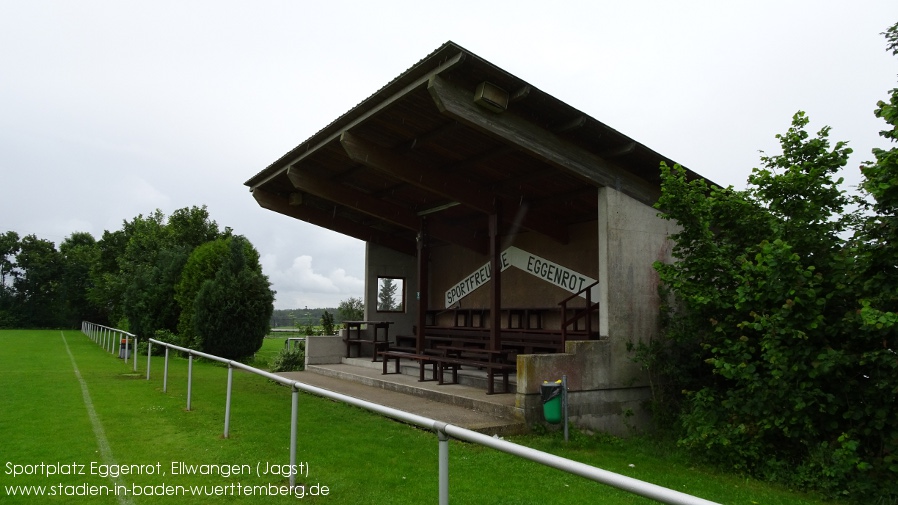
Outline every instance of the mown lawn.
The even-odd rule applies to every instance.
[[[191,412],[186,411],[187,359],[171,357],[167,393],[162,392],[163,358],[153,357],[151,380],[145,380],[146,356],[139,357],[137,374],[77,331],[0,331],[0,465],[0,503],[261,503],[294,503],[295,497],[233,496],[241,486],[284,486],[289,480],[281,475],[256,475],[256,470],[289,463],[290,390],[248,373],[235,371],[229,440],[222,438],[227,369],[214,362],[194,362]],[[297,479],[309,489],[316,484],[327,487],[327,496],[305,496],[304,501],[347,504],[432,503],[437,501],[437,436],[359,409],[301,393],[298,458],[308,469],[308,475]],[[814,497],[695,467],[681,452],[646,439],[625,440],[576,434],[567,445],[555,434],[515,437],[515,442],[722,503],[733,504],[824,504]],[[456,441],[450,443],[450,498],[454,503],[521,504],[571,503],[638,504],[654,502],[493,450]],[[10,465],[92,465],[108,463],[103,457],[66,344],[74,357],[116,465],[151,465],[164,475],[121,475],[116,479],[99,475],[10,475]],[[162,486],[218,486],[230,496],[166,496],[12,497],[6,486],[59,486],[88,485],[160,490]],[[252,474],[174,475],[172,464],[250,466]],[[283,347],[283,338],[268,338],[253,365],[260,368]]]

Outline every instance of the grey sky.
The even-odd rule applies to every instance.
[[[898,60],[887,53],[881,32],[898,20],[898,3],[887,1],[581,1],[404,2],[202,1],[0,1],[0,231],[13,230],[59,243],[74,231],[87,231],[97,237],[140,214],[206,204],[214,220],[248,237],[258,249],[277,295],[276,308],[335,306],[343,299],[363,294],[364,244],[257,207],[243,182],[391,80],[449,39],[599,120],[718,183],[741,187],[759,158],[759,150],[776,153],[776,134],[784,132],[797,109],[809,113],[812,131],[832,125],[832,140],[848,140],[856,151],[843,176],[856,185],[861,162],[871,159],[870,148],[886,146],[876,134],[884,125],[871,114],[877,101],[898,85]]]

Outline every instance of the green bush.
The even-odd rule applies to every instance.
[[[787,133],[779,136],[784,154],[763,159],[766,168],[754,170],[748,191],[710,188],[702,181],[688,181],[682,168],[662,167],[662,196],[657,205],[681,225],[673,252],[678,262],[656,265],[661,280],[676,298],[664,308],[666,343],[634,346],[639,361],[652,371],[654,391],[660,412],[679,412],[680,442],[713,462],[744,473],[859,501],[898,495],[898,466],[893,455],[898,451],[898,359],[893,351],[898,345],[894,269],[868,268],[868,258],[898,245],[898,236],[872,237],[861,223],[894,219],[887,215],[864,219],[845,210],[850,202],[833,176],[845,164],[850,151],[843,142],[830,149],[826,127],[813,139],[804,130],[808,119],[800,112]],[[888,184],[898,187],[897,168]],[[853,230],[854,241],[842,238]]]
[[[305,346],[303,341],[297,346],[289,349],[285,348],[280,351],[271,362],[270,367],[270,371],[275,372],[299,371],[304,370]]]
[[[851,151],[843,141],[830,146],[827,126],[814,137],[807,132],[808,118],[800,111],[785,134],[778,135],[783,154],[762,157],[763,167],[752,170],[747,190],[711,187],[704,180],[690,180],[683,168],[662,166],[662,195],[656,206],[681,227],[673,236],[675,263],[655,265],[667,292],[663,309],[664,341],[631,346],[639,362],[649,369],[658,412],[672,412],[680,443],[715,463],[741,472],[803,488],[810,488],[857,503],[892,503],[898,496],[898,298],[898,270],[894,266],[898,251],[898,148],[873,150],[876,160],[863,165],[862,199],[849,196],[838,173],[847,163]],[[880,135],[893,142],[898,141],[898,88],[887,102],[880,102],[876,114],[891,126]],[[898,23],[889,30],[890,49],[898,55]]]
[[[201,285],[194,300],[192,317],[193,333],[201,344],[201,351],[228,359],[241,359],[251,356],[261,348],[263,340],[269,329],[269,323],[273,309],[274,292],[270,288],[270,282],[262,272],[258,260],[258,254],[249,242],[240,235],[229,238],[225,257],[220,259],[219,267],[213,278],[205,280]]]

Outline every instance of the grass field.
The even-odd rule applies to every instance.
[[[290,390],[245,372],[235,371],[229,440],[222,438],[227,369],[215,363],[195,362],[191,412],[186,410],[187,359],[171,357],[167,393],[162,393],[162,357],[153,357],[151,381],[145,380],[146,356],[139,357],[137,374],[77,331],[0,331],[0,503],[19,503],[295,503],[296,496],[267,497],[257,495],[287,484],[287,477],[258,471],[289,463]],[[302,498],[315,503],[396,504],[435,503],[437,498],[437,436],[349,406],[301,393],[298,450],[298,459],[309,472],[296,480],[308,491],[327,489],[327,494]],[[512,441],[725,504],[824,504],[813,497],[692,466],[676,448],[659,448],[651,439],[624,440],[576,434],[568,445],[556,435],[518,437]],[[458,442],[450,442],[450,497],[453,503],[500,504],[594,503],[637,504],[654,502],[489,449]],[[267,339],[254,364],[259,368],[283,346],[283,338]],[[120,490],[119,496],[59,496],[105,490]],[[209,471],[207,475],[183,475],[182,464]],[[114,475],[118,464],[144,473]],[[42,490],[45,496],[12,496],[13,492]],[[178,496],[147,496],[166,491],[178,492]],[[83,475],[60,474],[82,469]]]

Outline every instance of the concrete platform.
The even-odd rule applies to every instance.
[[[502,435],[525,432],[527,428],[520,410],[515,405],[516,394],[486,395],[485,376],[478,378],[478,371],[465,371],[466,376],[483,381],[484,386],[480,387],[463,384],[449,384],[439,385],[434,381],[418,382],[417,377],[417,366],[402,367],[405,372],[412,372],[414,376],[403,374],[382,375],[382,364],[365,359],[344,358],[342,364],[311,365],[303,372],[284,372],[279,375],[314,386],[484,433]]]

